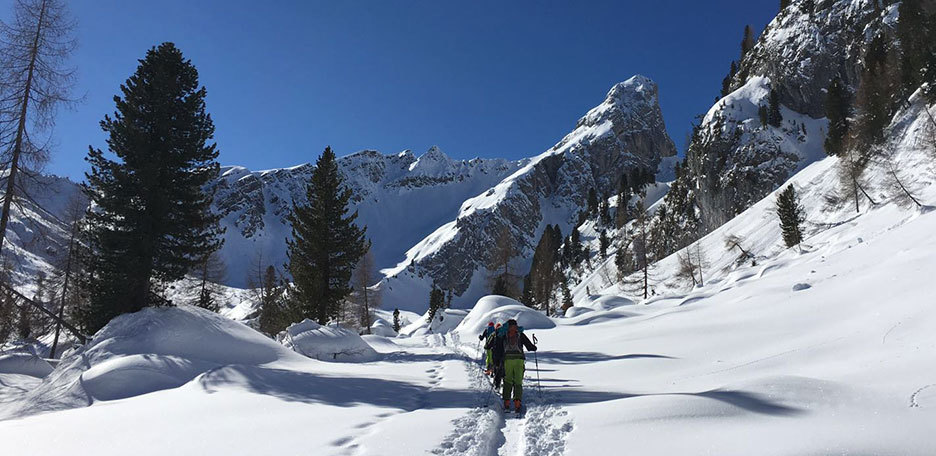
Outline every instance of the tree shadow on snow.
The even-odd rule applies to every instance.
[[[366,404],[382,407],[391,407],[406,410],[446,408],[471,408],[475,406],[478,392],[471,390],[432,388],[398,381],[373,378],[328,376],[305,372],[247,366],[227,366],[207,373],[198,380],[204,390],[210,393],[229,388],[240,388],[255,393],[275,397],[286,401],[327,404],[344,407]]]
[[[423,354],[403,352],[393,352],[385,355],[380,361],[386,362],[401,363],[426,362],[461,361],[465,359],[463,357],[455,353],[427,353]]]
[[[580,390],[567,390],[563,388],[559,389],[558,402],[566,404],[576,404],[598,402],[609,400],[656,396],[688,396],[705,398],[723,402],[753,413],[776,416],[791,416],[806,413],[803,409],[788,406],[767,399],[756,394],[744,391],[730,390],[714,390],[696,393],[658,393],[636,394],[599,392]]]
[[[538,359],[546,362],[558,364],[585,364],[606,361],[636,359],[677,359],[670,356],[654,354],[636,354],[612,355],[596,352],[537,352]]]

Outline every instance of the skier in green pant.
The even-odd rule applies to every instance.
[[[510,319],[505,327],[500,328],[503,333],[498,333],[498,337],[502,337],[504,366],[503,391],[502,395],[505,410],[509,410],[511,397],[513,399],[515,411],[520,414],[522,406],[522,383],[524,375],[524,348],[530,351],[536,351],[537,347],[523,334],[523,329],[517,325],[516,320]]]

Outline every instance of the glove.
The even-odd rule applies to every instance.
[[[484,338],[484,334],[482,334],[478,336],[479,340],[483,340]]]

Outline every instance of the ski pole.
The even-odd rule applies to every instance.
[[[540,395],[542,395],[542,390],[540,380],[540,375],[539,371],[538,362],[537,352],[535,351],[533,352],[534,356],[535,363],[537,374],[537,382],[538,388],[540,392]],[[533,341],[534,345],[538,344],[538,342],[537,338],[535,334],[533,334]]]

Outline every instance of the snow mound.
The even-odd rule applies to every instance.
[[[117,317],[97,333],[87,345],[67,354],[55,369],[50,372],[39,386],[23,395],[16,403],[0,412],[0,418],[12,418],[48,411],[87,406],[95,402],[127,398],[184,385],[208,370],[227,365],[260,365],[282,360],[302,361],[300,357],[247,326],[206,310],[189,305],[170,308],[150,308]]]
[[[573,306],[568,308],[564,314],[566,318],[573,318],[594,311],[594,309],[588,307],[578,306]]]
[[[287,348],[310,358],[326,361],[351,362],[366,362],[373,361],[379,358],[378,353],[355,332],[347,329],[335,326],[323,326],[313,321],[306,319],[301,322],[291,325],[277,336],[277,340]]]
[[[395,337],[399,334],[393,329],[392,323],[382,318],[377,317],[371,326],[370,329],[371,334],[379,336],[388,337]]]
[[[467,311],[458,309],[444,309],[436,313],[431,323],[429,321],[428,310],[423,316],[401,329],[400,334],[406,336],[419,336],[429,334],[435,334],[451,332],[461,323],[468,313]]]
[[[610,310],[624,306],[631,306],[635,304],[635,302],[627,297],[612,295],[601,295],[589,300],[589,302],[581,303],[579,307],[585,307],[594,310]]]
[[[503,323],[510,319],[514,319],[525,329],[549,329],[557,326],[549,317],[510,298],[492,295],[481,298],[455,330],[466,337],[481,334],[489,322]]]
[[[378,335],[365,335],[361,338],[376,351],[379,353],[389,353],[401,351],[401,347],[390,339],[386,337]]]
[[[43,378],[47,376],[53,371],[53,367],[45,360],[39,357],[29,353],[12,353],[6,355],[0,356],[0,374],[15,374],[31,376],[32,377]]]

